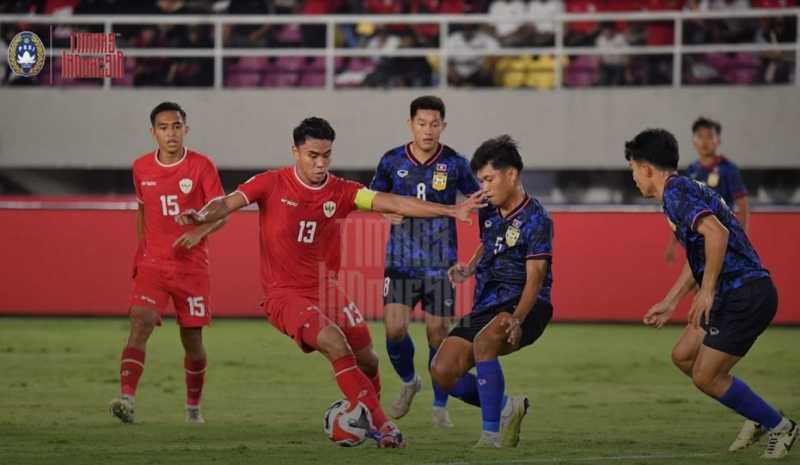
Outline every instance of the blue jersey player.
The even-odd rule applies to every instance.
[[[677,240],[686,248],[687,265],[664,299],[649,310],[644,317],[645,324],[660,327],[669,320],[680,300],[699,285],[688,315],[689,322],[672,353],[672,360],[677,367],[692,379],[697,388],[747,419],[730,450],[744,449],[768,432],[768,443],[763,458],[780,458],[787,454],[799,432],[798,425],[763,400],[742,381],[729,373],[738,361],[745,356],[761,333],[769,326],[777,310],[778,296],[772,281],[740,224],[725,201],[710,187],[676,173],[679,158],[677,142],[672,134],[662,129],[650,129],[642,132],[625,145],[625,155],[632,170],[634,179],[643,196],[659,199]]]
[[[692,141],[699,158],[689,165],[685,173],[687,177],[703,183],[716,191],[734,212],[737,219],[743,230],[747,232],[749,224],[750,211],[747,190],[738,167],[724,156],[717,153],[721,140],[721,123],[704,117],[699,117],[692,125]],[[674,262],[677,240],[673,239],[666,253],[668,263]]]
[[[478,211],[481,244],[468,264],[456,264],[448,272],[453,283],[462,282],[474,273],[477,279],[472,311],[458,322],[443,343],[433,361],[431,372],[435,383],[442,389],[470,404],[480,406],[484,431],[475,447],[516,447],[519,441],[520,424],[528,409],[527,396],[505,396],[504,375],[497,357],[511,353],[531,344],[541,336],[553,313],[551,301],[552,274],[551,270],[553,223],[543,206],[523,190],[520,177],[524,165],[515,142],[507,135],[485,141],[476,151],[471,161],[471,168],[480,181],[483,194],[490,205]],[[468,371],[476,366],[477,377]]]
[[[393,222],[386,251],[384,285],[384,311],[387,345],[390,361],[403,382],[400,394],[386,412],[395,419],[407,414],[414,396],[421,390],[421,378],[414,372],[414,344],[407,333],[411,311],[420,302],[425,315],[430,362],[440,344],[447,334],[449,320],[453,315],[455,304],[454,290],[447,277],[447,269],[457,261],[457,240],[454,220],[443,218],[421,219],[386,215]],[[444,204],[455,204],[458,192],[468,195],[478,191],[479,187],[468,167],[467,160],[451,148],[438,142],[445,127],[445,105],[439,97],[422,95],[411,103],[409,124],[414,141],[390,150],[381,158],[370,188],[376,191],[408,196]],[[448,395],[434,387],[433,424],[442,427],[452,427],[446,407]]]

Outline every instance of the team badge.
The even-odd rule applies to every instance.
[[[8,48],[8,62],[13,72],[17,75],[24,77],[32,77],[38,75],[41,71],[45,63],[45,48],[43,43],[39,37],[34,33],[29,31],[23,31],[14,36]]]
[[[334,214],[336,210],[336,203],[332,201],[328,201],[323,204],[323,211],[325,215],[327,218],[331,218]]]
[[[182,193],[187,194],[191,192],[193,186],[193,182],[190,178],[185,178],[180,180],[178,184],[180,189]]]
[[[402,178],[406,177],[408,175],[408,171],[406,170],[398,170],[397,173],[398,176]]]
[[[718,186],[719,184],[720,178],[719,174],[716,170],[712,172],[708,175],[707,181],[707,185],[710,187],[714,188]]]
[[[436,169],[433,175],[432,182],[432,187],[434,190],[441,191],[445,190],[447,185],[447,164],[437,164]]]
[[[505,236],[506,244],[510,247],[514,247],[518,240],[520,236],[520,229],[511,224],[506,231]]]

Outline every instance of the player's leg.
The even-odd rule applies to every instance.
[[[469,371],[475,364],[472,342],[462,337],[450,334],[441,344],[431,364],[431,370],[432,382],[436,384],[438,389],[471,405],[480,407],[480,400],[478,392],[477,378]]]
[[[429,351],[428,370],[439,347],[449,333],[449,323],[454,313],[455,301],[455,291],[447,278],[440,279],[426,279],[424,283],[422,306],[425,316],[426,333]],[[433,392],[432,422],[434,426],[443,427],[453,427],[447,408],[448,392],[439,389],[436,383],[431,383]]]
[[[387,351],[393,368],[402,381],[401,391],[398,397],[389,407],[387,411],[392,418],[400,418],[407,415],[414,397],[421,389],[421,379],[415,372],[414,362],[415,346],[408,332],[412,309],[420,299],[421,281],[392,273],[387,273],[384,282],[384,319]]]
[[[705,336],[705,331],[701,328],[695,328],[691,325],[687,325],[678,341],[674,347],[671,354],[671,358],[676,367],[689,377],[691,378],[694,364]]]
[[[781,415],[779,411],[765,401],[742,380],[730,375],[730,371],[741,358],[745,356],[758,337],[769,325],[777,309],[777,294],[770,279],[762,279],[747,284],[726,294],[718,307],[711,311],[711,320],[694,366],[692,378],[695,384],[700,390],[749,420],[769,431],[769,439],[764,458],[779,458],[786,455],[800,433],[800,429],[794,421]]]
[[[198,424],[205,423],[200,406],[207,367],[207,357],[203,342],[203,335],[202,328],[210,324],[211,319],[210,294],[210,280],[208,272],[204,270],[190,273],[179,273],[169,283],[180,331],[181,341],[185,352],[184,364],[186,392],[185,417],[187,423]]]
[[[478,380],[478,386],[482,412],[483,428],[482,438],[476,446],[481,447],[489,446],[496,447],[498,436],[502,447],[514,447],[518,446],[521,423],[528,410],[529,402],[525,395],[506,396],[504,374],[498,358],[531,344],[540,337],[552,316],[552,305],[541,301],[536,303],[524,321],[520,322],[521,337],[516,346],[509,343],[507,330],[512,320],[511,312],[514,308],[502,309],[476,336],[473,344]]]
[[[111,402],[110,409],[112,414],[124,423],[132,423],[135,418],[135,398],[140,378],[144,370],[145,363],[146,345],[155,327],[161,324],[160,312],[164,310],[168,303],[168,295],[162,285],[163,279],[159,271],[147,268],[139,267],[136,275],[130,301],[129,313],[130,327],[127,343],[122,352],[120,362],[120,397]]]
[[[185,373],[186,395],[186,419],[187,423],[200,424],[206,423],[201,412],[200,405],[205,378],[205,374],[207,367],[207,357],[203,343],[202,332],[202,328],[186,328],[180,327],[180,333],[181,339],[185,352],[184,365]]]
[[[380,447],[405,447],[405,441],[402,435],[393,423],[389,421],[382,409],[372,383],[358,366],[355,355],[342,330],[338,325],[320,313],[319,317],[309,319],[302,333],[302,339],[304,343],[320,351],[331,363],[333,367],[336,381],[342,392],[352,405],[362,402],[371,412],[373,421],[379,433],[378,441]]]
[[[361,370],[369,379],[373,386],[378,400],[380,400],[381,390],[381,386],[379,364],[379,360],[376,352],[371,342],[366,346],[360,349],[356,350],[352,341],[349,341],[356,357],[357,364]],[[369,334],[367,330],[367,335]]]

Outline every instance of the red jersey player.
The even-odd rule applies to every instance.
[[[111,413],[125,423],[134,422],[134,402],[137,385],[144,368],[146,343],[155,327],[161,324],[161,315],[172,299],[180,329],[181,340],[185,351],[185,379],[187,388],[186,421],[190,423],[205,423],[199,406],[206,369],[206,355],[202,340],[202,328],[210,323],[208,249],[205,237],[224,225],[224,219],[197,227],[179,226],[174,219],[182,209],[200,208],[209,201],[224,194],[216,167],[208,157],[184,147],[183,140],[188,131],[185,111],[177,103],[165,102],[155,107],[150,114],[152,134],[158,145],[157,150],[143,155],[133,163],[133,178],[139,207],[137,217],[137,234],[139,243],[133,276],[134,281],[129,310],[131,325],[127,344],[122,353],[120,370],[121,397],[111,402]]]
[[[255,201],[259,207],[262,286],[266,296],[264,307],[268,319],[277,329],[294,340],[304,352],[320,351],[332,364],[338,386],[353,406],[360,400],[371,412],[377,432],[374,436],[380,447],[403,447],[406,443],[396,426],[387,419],[379,403],[380,384],[377,358],[366,323],[357,306],[344,293],[334,277],[339,270],[342,220],[355,209],[397,214],[408,217],[427,217],[450,216],[467,221],[472,210],[481,207],[479,194],[455,206],[430,203],[409,197],[374,192],[357,183],[342,179],[328,173],[335,132],[325,119],[313,117],[304,120],[293,132],[295,165],[255,175],[227,197],[214,200],[200,211],[186,211],[176,219],[182,224],[210,224]]]

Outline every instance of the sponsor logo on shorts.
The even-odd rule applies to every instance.
[[[444,301],[444,305],[448,307],[452,306],[454,302],[453,301],[452,299],[445,299]]]
[[[149,297],[144,295],[140,295],[139,297],[140,299],[152,304],[156,304],[156,301],[153,299]]]
[[[720,332],[718,328],[714,327],[710,327],[709,329],[709,333],[711,336],[715,336],[719,335]]]

